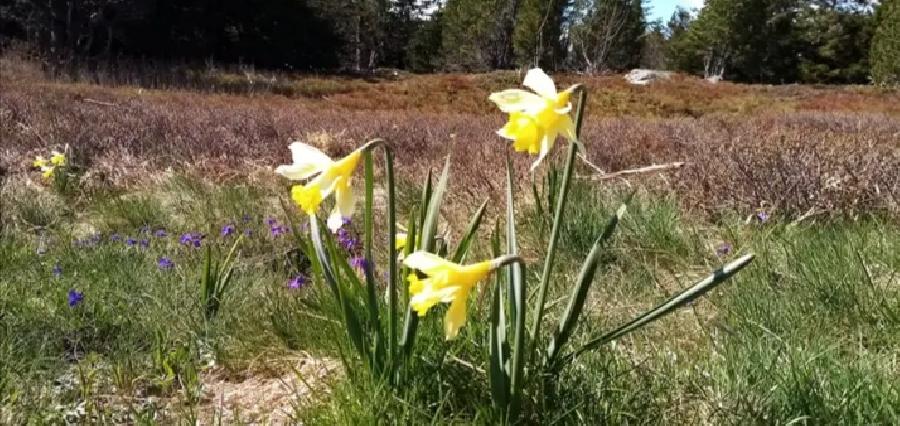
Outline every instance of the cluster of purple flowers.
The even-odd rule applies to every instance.
[[[222,227],[222,228],[220,233],[222,237],[227,237],[232,235],[236,233],[236,228],[234,224],[227,224]]]
[[[198,232],[196,233],[190,232],[182,235],[179,240],[180,244],[187,246],[193,246],[194,248],[198,248],[202,246],[202,241],[206,236]]]
[[[351,232],[344,227],[337,230],[338,244],[347,251],[352,252],[356,249],[358,245],[358,241]]]
[[[102,235],[99,233],[95,233],[83,239],[78,239],[73,242],[73,245],[78,248],[94,247],[98,245],[102,240]]]
[[[350,259],[350,264],[352,267],[361,271],[365,271],[368,267],[368,262],[366,258],[362,256],[355,256]]]
[[[82,302],[84,298],[84,294],[74,289],[70,289],[68,293],[68,306],[74,308]]]
[[[265,222],[270,227],[270,233],[272,237],[278,237],[287,234],[289,231],[289,227],[279,224],[277,220],[273,217],[268,217]]]
[[[175,264],[170,258],[166,257],[162,257],[158,259],[157,265],[160,270],[169,270],[173,268],[174,268]]]
[[[291,289],[300,289],[306,286],[308,282],[308,278],[303,274],[299,274],[288,281],[287,287]]]

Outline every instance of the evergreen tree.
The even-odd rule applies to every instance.
[[[565,10],[571,5],[569,0],[520,0],[515,16],[515,27],[513,33],[513,46],[517,62],[523,66],[538,66],[550,69],[554,69],[565,60],[565,47],[561,40],[562,31],[564,24]]]
[[[871,46],[870,57],[872,76],[874,82],[881,84],[900,84],[900,0],[884,0],[878,7],[875,18],[876,27]]]
[[[580,5],[581,11],[579,22],[572,27],[571,41],[575,58],[573,58],[578,67],[592,73],[599,72],[621,71],[638,66],[641,59],[642,41],[645,31],[644,11],[642,0],[593,0]]]

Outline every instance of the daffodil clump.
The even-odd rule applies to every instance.
[[[67,158],[63,153],[56,151],[52,151],[49,160],[42,156],[36,156],[32,164],[33,167],[41,172],[43,178],[48,180],[53,179],[56,174],[58,168],[61,170],[67,166]]]
[[[489,376],[491,396],[503,422],[517,422],[524,399],[525,384],[538,382],[558,372],[560,367],[583,353],[598,348],[661,317],[705,294],[749,263],[753,255],[747,255],[715,271],[712,275],[617,329],[589,340],[579,348],[569,348],[571,336],[585,305],[594,276],[606,258],[601,254],[626,210],[624,203],[597,238],[571,288],[567,305],[552,333],[541,333],[547,296],[569,187],[579,146],[578,134],[587,94],[577,84],[559,92],[551,78],[539,68],[528,71],[522,85],[532,90],[510,89],[491,94],[489,99],[510,117],[497,134],[512,141],[513,150],[537,156],[531,166],[532,172],[547,157],[560,135],[570,143],[561,183],[556,192],[552,228],[533,306],[529,306],[524,263],[516,252],[514,187],[512,165],[507,162],[506,253],[500,252],[499,223],[493,237],[494,259],[464,264],[467,252],[477,233],[486,204],[475,214],[455,250],[451,251],[447,241],[436,236],[441,203],[448,184],[449,159],[437,184],[432,185],[430,172],[423,189],[420,215],[411,215],[407,229],[396,225],[393,157],[390,147],[379,141],[370,142],[339,159],[333,159],[316,148],[300,142],[291,143],[292,164],[276,167],[275,172],[295,182],[291,190],[291,200],[309,218],[310,243],[304,246],[319,274],[334,296],[350,343],[374,375],[398,386],[404,378],[402,371],[411,353],[420,320],[427,320],[429,312],[446,308],[443,321],[443,334],[448,341],[457,338],[468,321],[470,296],[478,285],[501,267],[507,270],[497,281],[505,284],[493,287],[489,331]],[[377,146],[384,150],[385,201],[387,266],[382,269],[374,266],[374,177],[372,151]],[[357,201],[352,179],[361,162],[365,163],[364,224],[363,250],[349,260],[336,247],[346,244],[343,225],[352,219]],[[318,213],[333,194],[333,206],[326,220],[327,228],[337,235],[339,243],[320,230]],[[376,297],[376,269],[385,273],[385,298]],[[408,290],[401,296],[398,288],[405,279]],[[573,108],[572,97],[578,94],[577,108]],[[405,321],[400,334],[397,330],[402,317]],[[526,317],[533,320],[531,327],[526,327]],[[355,270],[362,269],[362,278]]]

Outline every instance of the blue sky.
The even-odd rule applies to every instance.
[[[648,21],[653,21],[657,19],[661,19],[666,23],[678,5],[689,9],[702,7],[703,0],[649,0],[648,5],[650,9],[647,17]]]

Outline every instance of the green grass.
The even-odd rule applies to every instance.
[[[289,278],[310,268],[291,236],[271,237],[265,219],[273,215],[286,222],[277,199],[283,188],[260,188],[238,183],[215,186],[175,177],[162,185],[132,193],[96,194],[71,206],[50,192],[36,190],[9,192],[0,241],[0,423],[59,423],[68,418],[85,422],[192,423],[203,405],[201,385],[211,353],[219,366],[236,375],[255,374],[267,361],[304,352],[336,359],[352,355],[341,343],[343,329],[331,319],[335,307],[319,282],[295,292],[284,287]],[[554,383],[529,383],[524,410],[527,422],[607,424],[751,423],[756,424],[896,424],[900,415],[900,224],[873,218],[802,223],[793,227],[779,223],[744,223],[736,211],[712,225],[682,212],[674,198],[638,192],[606,256],[607,266],[599,271],[585,308],[586,318],[571,337],[576,345],[622,323],[730,259],[750,250],[759,256],[749,268],[692,306],[575,361]],[[488,293],[473,296],[469,322],[455,342],[444,342],[441,324],[444,308],[437,309],[422,321],[408,380],[396,392],[369,378],[351,357],[349,369],[326,380],[331,390],[295,407],[295,418],[310,424],[443,423],[495,424],[486,377]],[[564,294],[596,234],[627,193],[593,186],[579,181],[572,189],[566,227],[562,232],[558,280],[552,284],[548,308],[551,321],[565,308]],[[219,236],[220,226],[230,223],[253,232],[240,246],[234,281],[214,322],[203,322],[198,277],[204,252],[178,243],[183,232],[203,232],[217,257],[226,255],[233,237]],[[527,258],[540,258],[546,236],[538,216],[523,205],[520,229]],[[111,234],[150,240],[149,248],[132,247],[109,239]],[[83,303],[71,309],[66,302],[70,288],[85,293]],[[74,244],[99,231],[104,237],[95,247]],[[173,270],[159,270],[157,260],[165,255],[176,262]],[[733,252],[721,259],[715,251],[723,241],[732,244]],[[529,292],[536,290],[538,268],[528,270]],[[472,256],[489,252],[487,241],[477,241]],[[404,194],[399,210],[405,212],[416,197]],[[160,226],[168,231],[166,238],[151,235]],[[47,252],[36,254],[43,233]],[[79,407],[88,413],[80,418],[69,412]],[[52,272],[57,262],[62,271],[58,278]],[[138,229],[149,224],[149,236]]]

